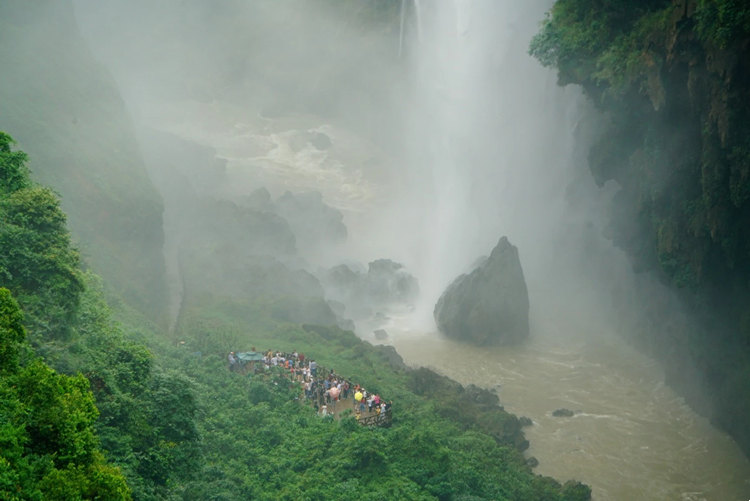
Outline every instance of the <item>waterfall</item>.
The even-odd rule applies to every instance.
[[[405,24],[406,14],[406,0],[401,0],[400,15],[399,40],[398,55],[401,59],[403,50],[403,44]]]
[[[422,37],[422,33],[421,14],[421,9],[420,0],[414,0],[414,6],[415,18],[417,34],[417,38],[421,43]]]
[[[400,16],[399,39],[399,46],[398,55],[401,59],[403,52],[403,47],[405,35],[406,21],[409,14],[409,11],[407,7],[407,0],[401,0]],[[417,37],[417,41],[421,41],[422,37],[422,30],[420,13],[421,11],[420,0],[412,0],[413,4],[413,8]]]
[[[407,117],[408,165],[416,174],[412,176],[413,189],[420,192],[412,210],[420,212],[419,238],[411,244],[416,256],[413,260],[424,292],[421,319],[431,319],[431,310],[441,292],[453,278],[466,271],[477,258],[488,253],[502,234],[518,247],[531,292],[560,294],[553,281],[577,280],[575,287],[597,294],[579,280],[578,267],[586,268],[587,255],[613,252],[610,243],[601,237],[604,221],[599,218],[612,192],[599,190],[590,178],[585,160],[588,149],[587,136],[593,122],[584,118],[594,114],[576,89],[556,86],[554,73],[543,68],[527,54],[529,42],[550,3],[542,0],[522,4],[507,0],[444,0],[422,5],[414,1],[415,15],[419,15],[416,39],[404,39],[415,47],[410,51],[411,91]],[[626,262],[618,257],[617,268],[627,269]]]

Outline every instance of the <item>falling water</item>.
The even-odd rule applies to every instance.
[[[416,24],[417,34],[417,38],[421,43],[422,37],[422,33],[421,14],[421,0],[413,0],[414,4],[414,12]]]
[[[406,12],[406,0],[401,0],[400,16],[399,39],[399,46],[398,53],[400,59],[402,57],[403,49],[404,32],[405,28]]]
[[[586,127],[581,118],[590,111],[577,89],[562,89],[555,85],[555,76],[526,55],[526,47],[549,2],[525,3],[521,10],[516,2],[484,0],[471,1],[433,2],[414,9],[420,15],[421,41],[412,40],[412,92],[405,121],[410,148],[407,154],[411,177],[407,180],[414,203],[412,211],[420,214],[418,231],[407,230],[403,241],[410,242],[415,255],[405,260],[414,265],[424,291],[421,317],[426,326],[436,299],[449,282],[483,254],[487,254],[500,236],[505,234],[519,249],[527,280],[548,289],[552,273],[572,268],[556,265],[565,256],[581,256],[573,235],[604,224],[591,215],[605,212],[591,209],[590,204],[599,204],[609,195],[598,190],[589,177],[583,177]],[[579,192],[590,192],[572,208],[567,199],[572,182]],[[598,236],[597,243],[611,249],[611,245]]]

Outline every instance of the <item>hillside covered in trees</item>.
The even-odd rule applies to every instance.
[[[641,305],[646,310],[652,309],[652,322],[631,334],[639,344],[665,362],[669,383],[680,390],[696,408],[734,436],[746,453],[750,453],[750,278],[750,86],[750,7],[740,0],[654,0],[601,2],[585,0],[558,0],[531,43],[530,52],[544,65],[557,68],[559,85],[577,84],[604,114],[605,124],[588,157],[592,174],[599,184],[615,182],[619,190],[611,206],[609,237],[629,254],[635,271],[655,273],[678,294],[691,320],[690,326],[673,326],[650,305]]]

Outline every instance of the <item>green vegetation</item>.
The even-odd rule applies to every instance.
[[[598,95],[605,90],[619,94],[625,93],[643,74],[644,67],[652,63],[644,54],[644,50],[664,34],[669,9],[664,8],[669,5],[669,0],[654,0],[594,2],[587,0],[569,0],[557,2],[548,15],[540,31],[531,42],[530,53],[544,65],[558,67],[560,84],[577,83],[583,85],[589,93]]]
[[[384,351],[364,343],[351,333],[332,327],[280,324],[271,331],[223,315],[209,318],[194,316],[182,329],[182,342],[175,355],[190,378],[196,382],[201,419],[199,425],[206,461],[203,471],[180,491],[183,498],[244,499],[385,499],[590,499],[590,489],[574,482],[562,487],[552,479],[533,475],[515,445],[523,441],[518,420],[491,403],[494,396],[486,392],[487,405],[476,404],[473,397],[483,392],[464,388],[425,369],[414,372],[392,363]],[[316,416],[312,408],[299,402],[300,389],[285,377],[246,376],[228,371],[225,356],[228,337],[217,337],[214,344],[203,334],[206,330],[219,333],[237,332],[243,325],[249,332],[230,341],[233,348],[254,346],[285,351],[297,350],[394,401],[393,425],[389,429],[360,427],[352,416],[336,421]],[[194,352],[194,344],[199,342],[206,351]],[[441,394],[441,399],[425,398],[427,394]]]
[[[557,67],[560,84],[578,84],[604,113],[607,123],[589,154],[589,166],[599,185],[614,179],[621,188],[612,205],[610,232],[615,243],[627,251],[637,271],[653,271],[680,296],[695,325],[677,330],[658,321],[634,334],[640,343],[666,360],[668,380],[735,437],[746,452],[750,454],[750,436],[745,423],[750,419],[750,388],[745,377],[750,363],[750,332],[745,314],[750,304],[750,119],[750,63],[746,55],[750,37],[750,7],[738,0],[702,0],[695,3],[664,0],[619,1],[557,0],[530,46],[530,52],[544,65]],[[693,367],[700,375],[691,381]],[[643,304],[645,310],[654,309],[653,305]]]
[[[699,6],[697,16],[697,32],[703,41],[711,43],[723,49],[730,47],[733,43],[746,38],[750,32],[750,6],[741,0],[699,0]]]
[[[201,456],[196,453],[197,436],[192,422],[195,406],[189,383],[184,376],[153,367],[153,355],[142,345],[131,342],[111,320],[98,277],[80,271],[77,253],[72,247],[58,198],[48,189],[35,185],[28,176],[24,153],[11,151],[12,139],[0,133],[0,170],[3,174],[2,185],[7,187],[0,197],[0,276],[8,298],[2,309],[7,327],[3,333],[3,376],[4,420],[9,427],[7,465],[14,473],[8,485],[17,486],[19,499],[38,499],[34,486],[48,499],[72,499],[83,498],[117,499],[130,497],[123,474],[137,499],[164,498],[170,482],[190,475]],[[34,352],[57,370],[77,376],[60,376],[32,354],[30,346],[21,344],[26,334],[18,328],[21,316],[10,296],[11,291],[27,315],[25,323]],[[27,355],[15,366],[24,345]]]
[[[0,497],[10,500],[31,499],[130,499],[130,492],[120,471],[106,462],[99,448],[94,429],[98,413],[87,379],[80,375],[72,377],[58,374],[40,360],[29,353],[21,310],[8,289],[0,287],[0,417]]]
[[[29,179],[23,152],[11,152],[12,139],[3,132],[0,136],[0,171],[3,176],[4,190],[0,199],[0,247],[6,250],[0,257],[0,273],[4,286],[8,287],[20,301],[29,317],[32,332],[42,338],[67,337],[71,320],[74,316],[83,287],[81,275],[78,269],[78,253],[70,247],[70,239],[66,226],[66,218],[59,206],[58,199],[49,189],[33,185]]]
[[[117,324],[104,300],[100,278],[80,271],[56,196],[29,180],[23,153],[11,151],[12,139],[3,133],[0,162],[5,190],[0,196],[3,285],[0,294],[0,494],[3,499],[130,499],[238,499],[447,499],[589,500],[590,488],[573,481],[562,486],[553,479],[534,475],[519,450],[526,446],[517,418],[502,411],[494,394],[472,387],[466,388],[426,370],[408,371],[392,352],[363,343],[354,334],[336,328],[285,323],[274,317],[274,304],[241,302],[214,296],[193,299],[195,306],[182,314],[172,342],[127,307],[119,312],[126,324]],[[337,421],[319,418],[310,407],[299,402],[300,390],[280,374],[268,378],[247,376],[227,370],[225,352],[252,344],[281,350],[296,350],[394,400],[393,426],[388,429],[360,427],[351,415]],[[13,235],[24,235],[22,252],[15,252]],[[32,344],[25,342],[25,329],[29,330]],[[26,319],[20,311],[27,308],[31,312]]]

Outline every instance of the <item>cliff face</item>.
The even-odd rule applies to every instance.
[[[558,0],[531,46],[531,52],[544,64],[558,67],[560,84],[577,83],[608,117],[608,123],[589,155],[590,168],[598,184],[614,180],[620,188],[612,207],[610,235],[616,244],[627,251],[637,271],[655,273],[678,294],[692,315],[693,329],[677,332],[664,327],[667,322],[658,320],[634,335],[640,344],[665,361],[668,380],[693,403],[734,436],[746,452],[750,454],[750,432],[745,424],[750,420],[750,166],[750,33],[750,9],[738,0],[703,1],[689,0],[597,3],[583,0]],[[708,398],[684,375],[696,368]],[[699,402],[710,403],[702,409]]]
[[[34,2],[3,2],[0,6],[0,65],[3,75],[0,79],[0,127],[15,137],[20,147],[28,152],[34,178],[58,191],[72,231],[85,258],[128,303],[155,320],[162,320],[165,302],[162,219],[162,201],[148,177],[136,143],[130,119],[112,78],[93,58],[78,31],[70,2],[49,1]]]

